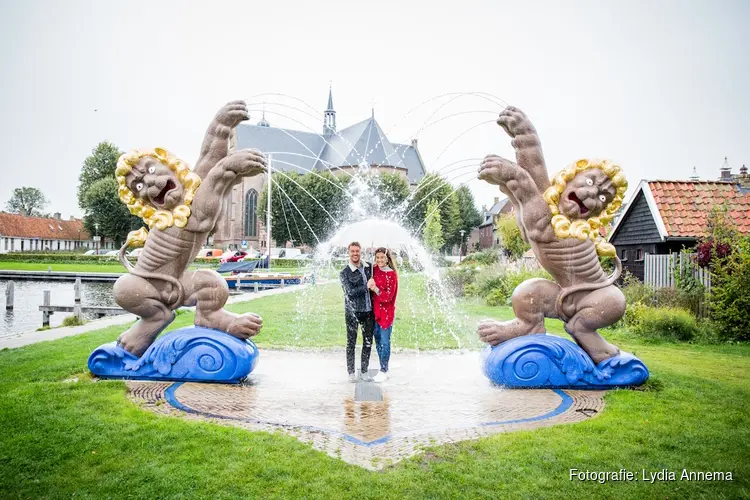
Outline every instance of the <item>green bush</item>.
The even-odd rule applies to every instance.
[[[69,315],[64,318],[62,324],[63,327],[75,326],[79,326],[84,324],[84,321],[79,319],[79,318],[74,315]]]
[[[500,288],[496,288],[489,292],[486,296],[486,304],[489,306],[504,306],[508,302],[509,296],[504,289]]]
[[[491,274],[489,272],[478,276],[476,282],[478,289],[479,296],[487,298],[493,291],[498,289],[503,290],[507,296],[507,276],[505,273],[497,274]]]
[[[463,294],[465,296],[473,297],[480,296],[479,289],[476,283],[468,283],[464,285]]]
[[[687,279],[677,279],[676,288],[653,288],[646,285],[633,275],[626,271],[623,276],[621,290],[625,296],[628,307],[632,307],[636,304],[641,304],[652,307],[680,308],[690,311],[697,316],[702,309],[705,298],[704,287],[693,278]]]
[[[718,335],[722,340],[746,341],[750,340],[750,236],[746,236],[733,241],[731,253],[723,259],[715,259],[712,276],[712,287],[709,299],[710,317],[715,322]]]
[[[700,332],[695,317],[687,310],[669,307],[651,307],[641,304],[636,304],[626,310],[626,321],[631,332],[644,338],[665,339],[683,341],[693,340]]]
[[[449,287],[454,296],[463,296],[466,292],[466,286],[474,284],[479,273],[474,267],[461,265],[447,269],[444,275],[444,284]]]
[[[626,299],[626,303],[629,305],[642,304],[653,304],[654,289],[646,285],[626,269],[623,274],[622,283],[620,287]]]
[[[520,259],[526,251],[530,249],[530,245],[522,239],[520,230],[517,224],[516,216],[513,214],[503,214],[496,221],[497,232],[499,233],[506,255],[513,259]]]
[[[481,252],[472,253],[463,258],[462,263],[468,265],[480,265],[489,266],[493,265],[497,263],[499,259],[499,254],[495,249],[489,249]]]

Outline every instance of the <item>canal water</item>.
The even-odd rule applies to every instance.
[[[42,326],[42,313],[38,307],[43,304],[43,290],[50,290],[51,305],[70,306],[74,305],[74,282],[70,281],[14,280],[14,309],[10,311],[5,310],[5,291],[9,282],[5,280],[0,280],[0,308],[2,306],[3,320],[0,324],[0,338],[7,338],[34,331]],[[116,306],[112,294],[113,282],[82,282],[81,287],[81,302],[83,306]],[[50,316],[50,326],[54,327],[61,325],[65,317],[73,313],[57,312]],[[93,316],[83,315],[88,319],[93,319]]]

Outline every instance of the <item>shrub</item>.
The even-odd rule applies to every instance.
[[[646,285],[626,270],[620,287],[626,299],[626,303],[629,308],[639,304],[654,307],[679,308],[688,310],[697,315],[704,301],[705,294],[703,286],[691,276],[685,278],[677,279],[677,288],[653,288]]]
[[[750,236],[745,236],[734,242],[734,249],[723,259],[715,259],[712,277],[712,287],[709,299],[710,318],[716,323],[717,333],[722,340],[729,340],[746,341],[750,340]]]
[[[462,263],[468,265],[480,265],[489,266],[493,265],[497,263],[499,259],[499,254],[496,250],[492,249],[487,250],[470,254],[464,257]]]
[[[500,288],[496,288],[491,291],[486,297],[486,304],[489,306],[502,306],[506,304],[510,296],[504,290]]]
[[[444,276],[444,282],[455,296],[461,296],[465,294],[467,285],[474,284],[479,272],[473,266],[456,266],[448,269]]]
[[[507,275],[504,273],[498,274],[494,274],[486,273],[488,274],[480,275],[477,279],[478,294],[482,297],[487,298],[494,290],[499,289],[503,290],[507,294]]]
[[[478,286],[474,283],[468,283],[464,285],[463,295],[466,296],[480,296],[479,290]]]
[[[657,338],[684,341],[693,340],[699,332],[695,317],[688,311],[683,309],[667,307],[649,307],[642,304],[638,304],[626,311],[626,321],[630,326],[631,332],[645,338]]]
[[[526,251],[530,249],[530,245],[526,242],[523,239],[514,214],[502,214],[497,220],[496,226],[506,253],[511,259],[520,259]]]
[[[624,271],[621,285],[620,286],[621,290],[625,296],[628,306],[642,303],[651,304],[653,300],[654,290],[643,283],[634,275],[628,271]]]
[[[75,326],[79,326],[84,324],[84,321],[78,318],[78,317],[74,315],[70,315],[65,317],[62,323],[63,328],[64,327]]]

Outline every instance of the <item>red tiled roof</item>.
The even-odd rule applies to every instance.
[[[33,238],[57,240],[88,240],[90,237],[89,233],[84,229],[83,221],[79,219],[65,220],[52,218],[30,217],[2,212],[0,212],[0,236],[5,237],[12,237]]]
[[[726,203],[728,207],[727,215],[734,223],[737,229],[743,233],[750,233],[750,192],[742,191],[737,184],[726,182],[698,181],[649,181],[648,184],[661,216],[669,237],[700,237],[706,234],[707,219],[712,207]]]

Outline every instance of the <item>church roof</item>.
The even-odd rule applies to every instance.
[[[389,141],[373,116],[338,132],[325,136],[316,133],[270,127],[263,127],[242,123],[237,128],[237,149],[256,148],[266,153],[273,153],[274,166],[282,170],[303,173],[312,170],[320,171],[343,166],[355,166],[365,161],[370,165],[377,165],[406,168],[409,183],[418,183],[425,174],[424,164],[418,151],[413,145],[394,144]]]

